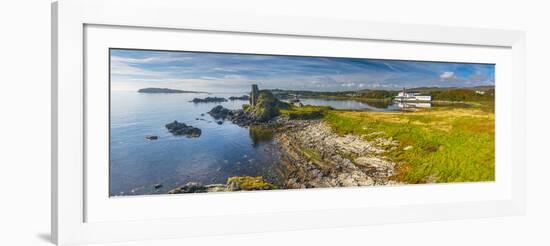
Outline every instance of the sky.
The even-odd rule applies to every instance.
[[[281,89],[323,91],[346,91],[370,89],[397,90],[404,88],[425,87],[469,87],[495,84],[495,67],[491,64],[482,64],[366,59],[286,56],[188,52],[111,49],[111,90],[135,91],[141,88],[154,87],[211,92],[247,92],[252,84],[257,84],[262,89]]]

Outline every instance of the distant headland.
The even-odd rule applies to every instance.
[[[173,89],[165,88],[144,88],[140,89],[136,92],[143,93],[206,93],[208,92],[193,91],[189,91]]]

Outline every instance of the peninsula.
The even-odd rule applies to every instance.
[[[154,88],[150,87],[152,88],[143,88],[138,90],[137,92],[140,93],[205,93],[207,92],[192,91],[188,91],[175,89],[163,88]]]

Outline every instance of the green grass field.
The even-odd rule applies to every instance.
[[[362,112],[329,110],[324,113],[324,118],[339,134],[353,134],[360,135],[367,139],[382,136],[398,140],[399,147],[387,152],[387,157],[399,164],[395,180],[410,183],[441,182],[439,183],[455,182],[491,181],[495,179],[494,165],[495,161],[494,113],[482,107],[462,108],[443,107],[422,110],[415,112]]]

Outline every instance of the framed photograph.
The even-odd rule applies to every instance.
[[[191,11],[180,1],[153,1],[61,0],[52,4],[52,94],[53,157],[52,164],[52,236],[57,244],[72,244],[351,226],[390,223],[516,215],[524,214],[524,108],[524,33],[516,31],[352,21],[282,16],[258,16],[241,13]]]

